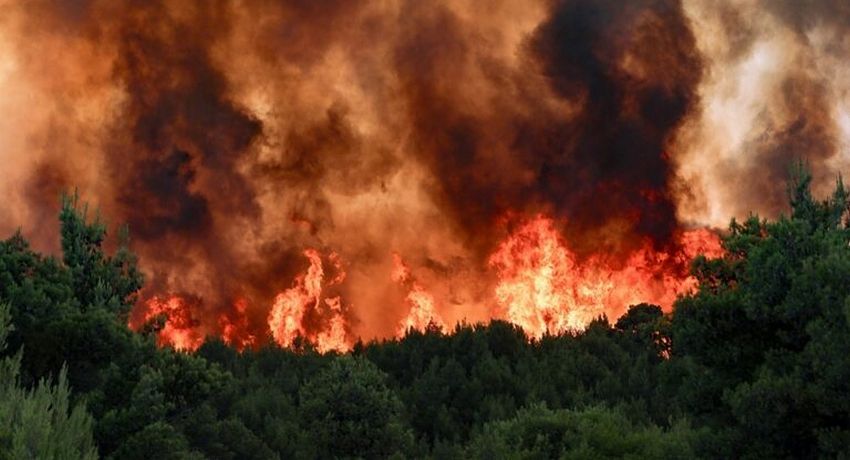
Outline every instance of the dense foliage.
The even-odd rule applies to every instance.
[[[19,233],[0,243],[0,304],[8,304],[14,329],[0,327],[8,342],[0,368],[0,442],[1,458],[90,458],[93,439],[100,457],[127,459],[252,458],[796,458],[839,457],[850,453],[850,234],[847,221],[848,195],[840,180],[833,196],[821,202],[810,196],[810,176],[802,170],[790,187],[791,214],[771,222],[754,217],[730,224],[723,259],[693,261],[699,291],[678,301],[672,316],[651,305],[636,305],[613,325],[601,317],[584,331],[530,341],[519,328],[498,320],[488,325],[459,325],[451,333],[411,331],[404,339],[357,345],[352,353],[343,356],[269,346],[240,353],[213,339],[191,355],[155,347],[153,335],[131,333],[126,327],[126,314],[143,282],[124,232],[114,256],[104,252],[105,225],[90,221],[74,199],[65,199],[61,215],[63,259],[36,254]]]

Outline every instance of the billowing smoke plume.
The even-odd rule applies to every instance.
[[[83,0],[70,2],[0,0],[0,159],[4,163],[0,229],[5,234],[20,226],[41,249],[56,250],[56,210],[60,192],[76,188],[113,224],[127,223],[149,280],[142,298],[178,294],[183,301],[155,304],[165,309],[187,306],[196,332],[225,335],[239,322],[244,343],[269,339],[269,306],[305,312],[304,329],[345,317],[345,333],[365,337],[392,335],[406,320],[409,305],[427,305],[441,323],[490,318],[494,313],[492,255],[505,237],[517,229],[539,228],[556,245],[548,220],[522,226],[536,215],[550,216],[572,252],[555,251],[565,268],[589,259],[623,268],[647,250],[681,252],[683,230],[700,225],[723,225],[730,215],[781,212],[787,167],[798,157],[810,161],[819,186],[827,186],[842,166],[850,132],[847,9],[838,2],[786,2],[729,0],[723,2],[576,0],[475,2],[250,0],[166,2]],[[399,283],[392,271],[401,266],[410,271]]]
[[[707,69],[700,87],[703,107],[692,116],[690,125],[680,131],[678,150],[679,174],[701,193],[679,201],[679,218],[721,225],[732,215],[743,216],[752,211],[774,215],[784,210],[786,199],[784,183],[788,176],[790,163],[801,160],[807,162],[814,172],[818,191],[823,194],[832,187],[838,173],[847,168],[847,151],[850,139],[849,85],[847,63],[850,57],[849,10],[845,2],[736,0],[712,4],[695,1],[685,3],[700,49],[706,58]]]
[[[566,217],[573,243],[593,252],[635,242],[646,236],[663,245],[669,242],[677,226],[672,164],[667,143],[697,101],[696,91],[701,72],[700,58],[681,6],[674,2],[629,2],[567,1],[548,4],[545,18],[531,30],[515,50],[521,63],[512,68],[468,48],[475,45],[465,25],[448,13],[436,14],[429,10],[417,24],[427,29],[403,38],[395,59],[403,82],[414,149],[434,174],[439,203],[473,238],[507,210],[547,209]],[[463,78],[478,70],[483,75],[468,83]],[[487,91],[475,91],[482,85]]]

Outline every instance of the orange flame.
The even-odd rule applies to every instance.
[[[718,237],[707,230],[685,231],[680,237],[681,254],[673,255],[652,250],[649,245],[633,254],[622,266],[613,268],[600,257],[593,257],[579,264],[575,255],[567,246],[556,230],[551,219],[538,215],[507,238],[490,257],[489,264],[496,270],[499,281],[495,290],[496,300],[508,320],[520,326],[532,337],[539,338],[546,333],[557,333],[584,328],[593,319],[603,314],[612,317],[618,317],[628,305],[644,302],[657,303],[668,310],[677,296],[695,287],[696,281],[685,273],[665,270],[673,262],[680,262],[679,266],[686,266],[686,261],[699,253],[717,257],[721,251]]]
[[[322,292],[325,275],[320,254],[314,249],[308,249],[303,252],[311,263],[306,272],[296,277],[293,287],[277,295],[272,306],[268,319],[268,324],[274,339],[281,347],[290,347],[298,336],[316,344],[319,352],[326,352],[331,350],[346,351],[352,346],[348,339],[339,296],[324,299],[327,308],[322,311]],[[329,287],[340,283],[346,278],[338,255],[333,253],[328,257],[337,270],[337,275],[324,284]],[[308,313],[324,313],[325,323],[316,333],[313,328],[306,327],[305,320]]]
[[[145,302],[146,309],[141,321],[131,321],[129,325],[133,330],[140,330],[144,325],[161,316],[165,316],[165,323],[157,335],[157,345],[162,346],[170,346],[178,350],[187,351],[194,351],[204,342],[204,336],[197,330],[198,322],[192,318],[190,303],[185,299],[176,295],[165,297],[153,297]]]
[[[696,280],[687,274],[687,265],[691,258],[701,253],[711,257],[723,255],[719,237],[707,229],[684,231],[678,235],[676,250],[666,252],[653,249],[649,243],[621,263],[615,263],[599,255],[580,260],[558,232],[552,219],[539,214],[527,221],[503,241],[489,257],[488,266],[495,271],[497,282],[493,292],[495,303],[499,310],[496,315],[522,327],[530,337],[539,338],[545,334],[579,330],[601,314],[615,319],[630,305],[642,302],[656,303],[669,310],[677,296],[696,287]],[[333,276],[326,273],[322,254],[313,248],[303,252],[310,265],[293,280],[292,287],[277,294],[266,320],[274,342],[284,347],[291,347],[299,337],[313,344],[319,352],[348,351],[352,346],[352,336],[342,297],[335,292],[347,277],[340,256],[333,251],[324,258]],[[157,337],[158,345],[188,351],[195,350],[203,343],[205,332],[192,313],[195,304],[181,296],[172,295],[165,297],[153,297],[144,303],[144,314],[129,324],[136,331],[158,316],[165,316],[165,322]],[[445,330],[446,324],[438,311],[436,298],[421,285],[400,255],[394,252],[391,280],[406,290],[404,300],[409,312],[398,324],[394,334],[401,338],[411,329],[422,331],[432,328]],[[252,333],[246,313],[248,306],[247,299],[238,299],[232,308],[218,317],[218,331],[225,342],[239,349],[257,345],[257,336]]]
[[[393,253],[393,269],[390,275],[393,281],[409,288],[406,298],[406,302],[410,308],[409,312],[399,325],[396,335],[401,338],[411,329],[423,331],[430,327],[435,327],[439,329],[444,329],[445,325],[442,319],[436,311],[434,297],[429,293],[413,278],[409,268],[404,262],[400,255]]]
[[[351,345],[347,339],[346,324],[342,312],[340,296],[331,298],[324,300],[332,313],[328,323],[328,327],[319,332],[316,337],[317,349],[320,353],[325,353],[329,351],[346,351],[350,349]]]

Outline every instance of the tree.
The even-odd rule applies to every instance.
[[[70,273],[53,257],[45,257],[33,251],[20,232],[16,232],[13,236],[4,241],[0,241],[0,298],[9,303],[16,328],[9,338],[10,343],[15,348],[23,344],[23,340],[32,330],[42,327],[45,323],[64,316],[78,309],[78,303],[74,297]]]
[[[104,307],[119,313],[126,313],[133,304],[135,294],[143,285],[143,277],[137,266],[136,256],[129,250],[129,233],[125,227],[119,231],[119,247],[114,256],[107,256],[102,247],[107,235],[106,227],[97,215],[92,222],[88,221],[88,205],[79,206],[77,194],[73,196],[63,195],[60,215],[61,227],[61,239],[65,265],[71,273],[75,295],[83,308]]]
[[[347,356],[341,356],[303,385],[300,391],[300,413],[303,423],[303,438],[300,456],[311,458],[387,458],[408,448],[412,440],[411,435],[401,420],[402,404],[385,383],[386,376],[366,359]]]
[[[693,458],[694,431],[685,423],[676,423],[672,429],[665,431],[656,426],[643,426],[632,423],[621,411],[600,406],[577,410],[551,410],[542,405],[533,405],[520,411],[511,419],[487,424],[481,433],[472,439],[467,450],[467,458],[486,459],[592,459],[619,458],[668,459]]]
[[[141,430],[131,435],[111,457],[115,459],[128,460],[146,460],[151,459],[174,460],[200,460],[205,457],[198,452],[191,450],[184,436],[172,426],[165,422],[157,422],[146,426]]]
[[[658,357],[669,356],[670,348],[670,318],[664,316],[660,307],[656,305],[644,304],[630,306],[628,310],[615,324],[616,329],[629,335],[633,342],[644,349],[650,350]]]
[[[681,388],[690,411],[715,428],[718,436],[710,454],[751,458],[778,458],[831,457],[846,454],[850,431],[850,353],[850,325],[847,306],[850,301],[850,235],[847,225],[848,194],[840,177],[832,196],[819,202],[813,198],[810,190],[811,174],[799,165],[789,186],[791,213],[771,223],[752,217],[742,224],[733,221],[724,243],[727,255],[715,261],[695,260],[694,271],[700,282],[700,291],[677,302],[673,325],[673,358],[693,363],[692,376]]]
[[[55,386],[43,379],[31,390],[21,387],[18,378],[20,368],[21,352],[5,358],[0,362],[0,459],[97,459],[92,434],[92,419],[86,412],[82,404],[71,406],[70,393],[64,368],[60,373]],[[10,307],[6,304],[0,304],[0,353],[4,350],[10,327]]]

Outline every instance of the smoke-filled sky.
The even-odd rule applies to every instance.
[[[725,225],[731,216],[774,215],[783,209],[786,173],[794,160],[805,159],[814,171],[818,190],[828,189],[847,164],[850,135],[850,3],[827,0],[620,1],[616,0],[361,1],[329,0],[136,1],[128,0],[0,0],[0,236],[21,228],[38,249],[56,251],[59,195],[74,188],[112,224],[127,223],[147,277],[146,294],[177,293],[198,297],[201,311],[222,311],[239,298],[248,298],[251,321],[264,324],[269,302],[306,268],[305,248],[338,253],[347,279],[339,288],[358,336],[378,336],[395,329],[403,296],[392,279],[393,254],[400,255],[435,296],[447,321],[487,318],[487,258],[509,231],[530,215],[550,215],[578,258],[602,254],[616,262],[647,245],[667,251],[684,228]]]

